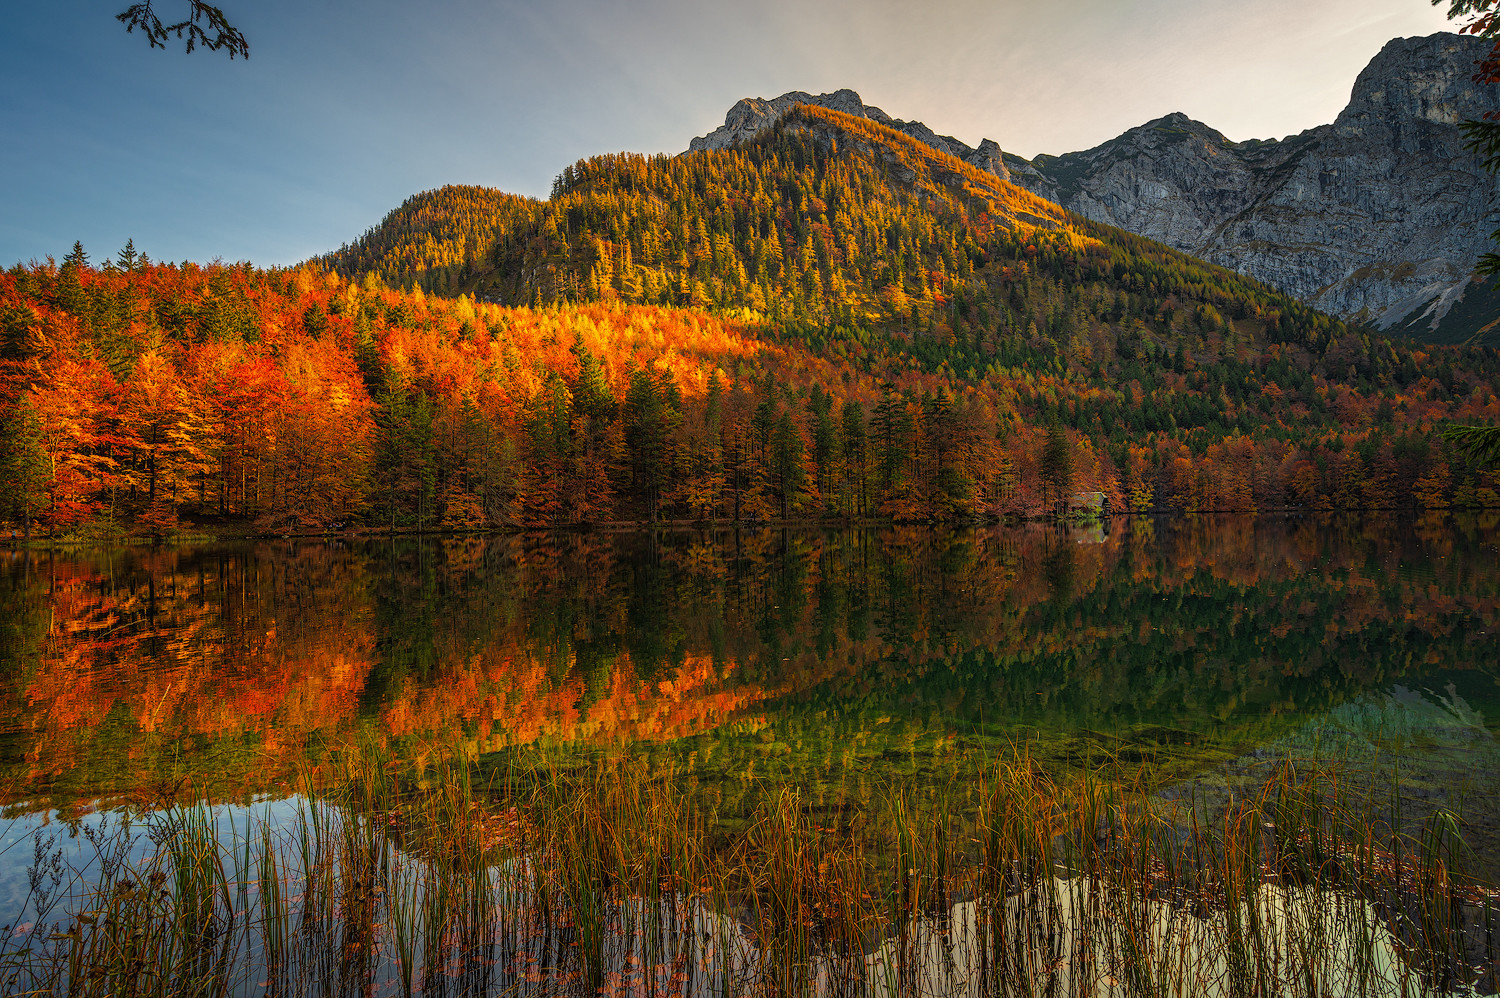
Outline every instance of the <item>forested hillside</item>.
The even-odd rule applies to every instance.
[[[1103,491],[1116,509],[1352,508],[1498,504],[1495,479],[1446,452],[1434,431],[1442,422],[1500,419],[1500,359],[1492,349],[1414,348],[1316,313],[1257,284],[1144,239],[1086,221],[876,123],[805,108],[747,147],[667,158],[603,157],[567,169],[547,203],[466,187],[415,197],[353,247],[290,271],[144,264],[131,252],[95,268],[78,248],[63,262],[12,268],[0,280],[1,519],[63,531],[101,525],[149,531],[236,520],[275,530],[350,525],[430,529],[657,519],[752,519],[829,516],[924,520],[1042,513],[1073,490]]]

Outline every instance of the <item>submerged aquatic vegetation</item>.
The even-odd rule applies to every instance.
[[[7,994],[110,995],[386,994],[935,995],[1405,995],[1494,992],[1499,982],[1492,914],[1496,895],[1468,875],[1459,819],[1440,811],[1414,836],[1332,774],[1283,763],[1252,793],[1218,804],[1167,799],[1109,769],[1064,777],[1047,773],[1021,751],[994,761],[980,787],[922,793],[892,783],[865,806],[811,800],[786,787],[765,795],[748,822],[724,822],[689,774],[622,757],[571,770],[510,768],[477,788],[470,767],[450,756],[415,772],[368,746],[345,753],[342,778],[278,816],[200,807],[137,814],[83,827],[90,860],[69,872],[53,846],[37,841],[30,908],[46,928],[0,939],[0,984]]]

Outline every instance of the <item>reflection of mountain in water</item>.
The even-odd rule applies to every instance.
[[[894,996],[1159,995],[1353,995],[1380,998],[1432,993],[1391,930],[1392,916],[1358,889],[1289,881],[1262,883],[1224,902],[1185,904],[1179,895],[1093,874],[1056,877],[1049,868],[1017,874],[998,890],[981,878],[962,900],[946,900],[889,918],[873,909],[859,912],[830,939],[810,924],[789,925],[734,894],[661,892],[646,896],[606,889],[583,898],[538,888],[533,865],[523,855],[491,854],[476,890],[397,833],[377,832],[371,843],[383,860],[373,870],[349,864],[346,833],[355,818],[329,802],[292,799],[141,814],[88,813],[65,824],[55,814],[29,815],[0,825],[0,908],[23,941],[52,916],[86,939],[102,919],[79,909],[122,890],[131,897],[172,861],[173,829],[196,828],[230,884],[248,887],[215,897],[216,941],[235,958],[216,967],[215,993],[229,995],[330,993],[517,996],[652,995],[662,998],[711,998],[727,994],[792,994],[837,998]],[[26,863],[37,854],[48,856],[63,885],[63,909],[39,901]],[[6,970],[22,968],[7,986],[31,983],[14,948]],[[279,898],[283,935],[266,912],[266,898]],[[438,912],[449,920],[444,931],[424,931]],[[173,953],[160,964],[182,971]],[[147,925],[134,938],[157,939]]]
[[[1290,753],[1303,753],[1314,757],[1377,761],[1394,755],[1409,760],[1444,757],[1469,769],[1478,764],[1500,761],[1500,745],[1480,714],[1459,693],[1451,681],[1439,693],[1430,689],[1420,692],[1398,684],[1388,693],[1367,695],[1333,709],[1327,715],[1309,723],[1278,746]]]
[[[1210,810],[1237,796],[1259,793],[1271,769],[1287,760],[1337,772],[1341,790],[1352,799],[1372,804],[1385,820],[1398,823],[1413,838],[1440,807],[1461,817],[1464,838],[1476,856],[1490,862],[1500,857],[1500,801],[1493,789],[1500,785],[1500,743],[1484,714],[1459,693],[1455,682],[1439,680],[1418,690],[1398,683],[1386,690],[1362,694],[1265,742],[1251,751],[1166,792],[1168,799],[1189,797]],[[1494,695],[1494,680],[1488,678],[1489,694]],[[1487,870],[1492,879],[1500,869]]]
[[[214,793],[271,788],[353,731],[367,730],[409,752],[438,741],[477,754],[525,743],[670,742],[711,732],[726,767],[769,756],[788,766],[845,751],[871,765],[942,751],[956,739],[1036,734],[1066,760],[1119,751],[1146,757],[1231,757],[1301,722],[1398,682],[1416,687],[1433,670],[1493,678],[1489,639],[1500,615],[1500,573],[1493,555],[1493,524],[1251,519],[1119,522],[1092,544],[1043,528],[1017,530],[553,535],[357,545],[277,544],[11,559],[0,566],[0,762],[14,798],[160,792],[186,777],[214,781]]]

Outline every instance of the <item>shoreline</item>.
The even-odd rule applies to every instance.
[[[755,520],[629,520],[476,528],[365,528],[281,531],[255,528],[247,524],[238,529],[190,529],[159,535],[124,533],[102,536],[44,535],[0,537],[0,550],[55,550],[106,547],[156,547],[275,540],[373,540],[407,538],[503,537],[524,535],[794,529],[859,530],[886,528],[969,528],[1014,527],[1031,524],[1081,528],[1128,520],[1191,520],[1208,517],[1320,517],[1386,514],[1415,518],[1436,514],[1476,516],[1500,512],[1500,506],[1419,508],[1405,507],[1314,508],[1286,507],[1250,510],[1155,510],[1110,512],[1084,517],[1038,516],[899,521],[880,518],[798,518]]]

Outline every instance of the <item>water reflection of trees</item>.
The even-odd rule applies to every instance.
[[[1102,539],[1049,529],[610,533],[383,541],[351,546],[300,542],[47,556],[14,554],[0,568],[0,661],[6,662],[0,754],[15,797],[48,788],[61,795],[119,792],[212,771],[222,785],[256,790],[312,764],[340,737],[361,728],[409,747],[456,742],[472,754],[534,741],[668,740],[750,716],[796,717],[804,736],[829,738],[893,715],[928,719],[928,727],[999,732],[1018,722],[1063,728],[1129,724],[1229,728],[1269,714],[1323,710],[1363,690],[1431,669],[1488,669],[1500,595],[1493,523],[1243,519],[1124,522]]]

